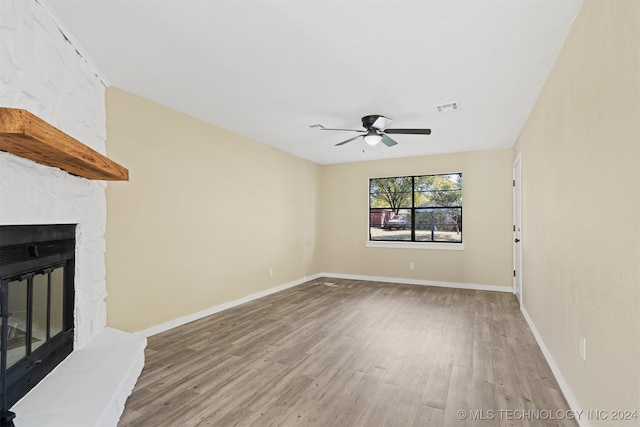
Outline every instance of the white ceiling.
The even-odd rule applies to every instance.
[[[513,145],[552,66],[581,5],[581,0],[425,1],[362,1],[298,0],[285,1],[89,0],[45,0],[45,5],[56,13],[65,31],[93,61],[110,84],[205,121],[321,164],[509,147]],[[378,113],[394,119],[389,127],[432,128],[432,135],[392,135],[399,144],[394,147],[364,147],[360,139],[340,147],[333,146],[356,133],[321,131],[307,127],[316,123],[339,128],[361,128],[361,116]],[[437,113],[435,105],[458,100],[462,109],[456,112]]]

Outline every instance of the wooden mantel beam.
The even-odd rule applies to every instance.
[[[0,108],[0,150],[20,156],[48,166],[57,167],[78,176],[93,180],[127,181],[129,178],[127,169],[94,150],[29,112],[23,109],[5,108]]]

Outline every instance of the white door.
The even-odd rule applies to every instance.
[[[513,212],[514,220],[513,233],[514,239],[513,254],[514,276],[514,293],[522,305],[522,245],[521,241],[522,235],[521,198],[521,158],[519,153],[514,163],[513,172]]]

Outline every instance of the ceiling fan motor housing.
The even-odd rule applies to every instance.
[[[369,130],[376,121],[379,118],[384,116],[378,115],[370,115],[362,117],[362,123],[364,128],[368,130]]]

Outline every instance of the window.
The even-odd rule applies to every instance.
[[[396,177],[386,178],[371,178],[369,184],[369,241],[462,243],[462,173]]]

